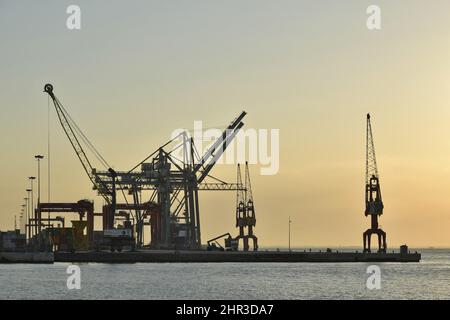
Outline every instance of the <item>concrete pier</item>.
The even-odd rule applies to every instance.
[[[54,256],[53,252],[0,252],[0,263],[50,263],[50,264],[54,262]]]
[[[85,262],[108,263],[135,263],[139,262],[158,263],[168,262],[172,263],[185,262],[183,263],[196,262],[299,262],[318,262],[322,263],[351,262],[419,262],[421,258],[421,253],[382,253],[330,252],[282,252],[274,251],[240,252],[204,251],[142,250],[140,251],[115,253],[107,252],[78,252],[74,253],[66,252],[58,252],[54,254],[55,262]]]

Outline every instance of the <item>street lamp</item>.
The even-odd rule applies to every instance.
[[[31,207],[30,209],[31,215],[29,216],[33,219],[34,223],[34,233],[36,236],[37,232],[37,228],[35,216],[34,207],[34,202],[33,187],[33,183],[36,178],[37,177],[31,176],[27,178],[30,180],[31,192]]]
[[[21,211],[20,220],[21,229],[23,224],[23,231],[26,235],[26,228],[25,223],[26,225],[26,219],[24,222],[24,217],[26,204],[22,204],[21,207],[22,207]]]
[[[30,228],[29,223],[30,225],[29,214],[29,197],[24,198],[25,201],[26,213],[25,227],[26,231],[26,238],[29,239],[30,232]],[[31,190],[30,189],[26,189],[28,196]]]
[[[35,155],[35,159],[37,159],[38,165],[38,197],[37,201],[38,205],[38,213],[37,211],[38,217],[38,231],[41,232],[41,219],[40,200],[40,160],[41,160],[45,157],[42,155]]]
[[[292,222],[290,216],[289,216],[288,220],[289,218],[288,225],[289,223],[288,234],[288,249],[290,253],[291,251],[291,224]]]

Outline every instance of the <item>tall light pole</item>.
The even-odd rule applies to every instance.
[[[290,217],[289,215],[288,228],[288,244],[289,252],[291,252],[291,222],[292,222]]]
[[[26,209],[26,221],[25,225],[26,231],[26,238],[29,239],[30,239],[30,224],[29,207],[29,197],[27,197],[23,199],[27,202],[25,203]],[[26,190],[29,196],[31,190],[30,189],[26,189]]]
[[[23,230],[26,236],[26,220],[24,220],[24,216],[25,212],[26,204],[22,204],[21,207],[22,207],[21,212],[21,217],[20,215],[21,223],[21,229],[23,224],[24,229]]]
[[[42,155],[35,155],[35,159],[37,159],[38,165],[38,197],[37,201],[38,207],[37,213],[38,217],[38,228],[39,234],[41,231],[41,219],[40,202],[40,198],[41,200],[40,193],[40,160],[41,160],[45,157]]]
[[[27,178],[30,180],[31,192],[31,206],[30,211],[31,213],[30,218],[31,216],[34,222],[34,235],[38,234],[37,233],[37,226],[36,222],[34,209],[33,188],[33,183],[36,178],[37,177],[31,176]]]

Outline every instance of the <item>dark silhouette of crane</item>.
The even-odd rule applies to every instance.
[[[108,204],[114,204],[116,200],[116,195],[115,188],[108,188],[104,182],[96,174],[96,169],[91,164],[91,162],[87,156],[85,151],[80,142],[81,139],[85,144],[93,153],[103,166],[108,169],[109,173],[114,180],[115,172],[109,165],[78,126],[53,92],[53,85],[47,83],[44,87],[44,92],[48,93],[52,100],[59,120],[64,132],[69,140],[71,145],[82,165],[84,170],[88,176],[93,185],[93,189],[98,191],[98,192]]]
[[[378,237],[378,245],[379,249],[378,252],[386,252],[386,233],[378,226],[378,217],[382,215],[384,206],[382,200],[380,184],[376,158],[370,118],[370,114],[367,114],[366,141],[366,170],[365,179],[366,183],[365,190],[365,215],[366,217],[370,215],[371,219],[371,227],[363,233],[363,238],[364,252],[371,253],[371,236],[375,233]]]
[[[236,225],[239,229],[239,234],[236,238],[236,240],[243,239],[243,250],[248,252],[249,248],[249,239],[253,239],[253,248],[255,252],[258,249],[257,238],[253,233],[253,227],[255,227],[256,223],[255,211],[253,199],[251,184],[248,166],[248,162],[246,162],[245,167],[245,184],[243,190],[237,190],[236,213]],[[237,174],[237,184],[240,185],[242,184],[242,180],[240,166],[238,163]]]
[[[193,138],[189,138],[186,133],[182,133],[158,148],[142,161],[128,171],[117,171],[113,170],[81,130],[55,95],[51,84],[46,84],[44,90],[51,98],[55,107],[59,120],[63,129],[94,188],[107,201],[102,210],[103,224],[103,230],[115,229],[115,222],[116,210],[127,210],[135,212],[136,231],[138,246],[143,244],[143,229],[145,225],[151,227],[152,246],[156,248],[184,248],[197,249],[201,247],[200,216],[198,190],[243,190],[242,184],[233,184],[227,183],[210,175],[212,169],[240,130],[245,125],[242,121],[247,112],[242,111],[212,144],[203,156],[199,155],[195,146]],[[98,170],[94,168],[87,156],[82,144],[92,153],[106,170]],[[142,191],[151,191],[151,196],[147,202],[142,202]],[[116,189],[122,193],[126,203],[117,203]],[[177,158],[173,151],[181,149],[184,159]],[[133,198],[133,203],[129,203],[125,194],[125,189]],[[206,182],[206,178],[215,179],[216,183]]]

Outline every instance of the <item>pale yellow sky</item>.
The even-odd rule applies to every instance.
[[[0,1],[0,99],[2,114],[0,118],[0,202],[0,230],[12,228],[14,214],[18,214],[27,186],[26,176],[37,174],[34,153],[46,154],[47,98],[42,91],[44,83],[54,83],[55,92],[81,127],[108,161],[118,170],[127,170],[169,138],[173,130],[182,127],[192,128],[194,120],[202,120],[207,127],[227,125],[243,108],[248,112],[245,123],[247,128],[280,129],[280,172],[274,176],[260,176],[258,166],[251,167],[257,219],[256,233],[262,246],[287,246],[288,215],[292,220],[293,246],[362,246],[362,233],[371,223],[364,216],[365,113],[371,112],[385,210],[380,222],[387,234],[388,246],[450,246],[450,127],[450,1],[378,1],[382,14],[382,30],[370,32],[366,27],[366,9],[373,1],[248,1],[135,1],[126,6],[120,1],[78,1],[82,11],[82,30],[70,32],[65,26],[67,2]],[[52,201],[75,201],[82,198],[95,199],[97,209],[101,205],[62,131],[52,109]],[[235,193],[201,193],[202,242],[224,232],[236,233],[234,217]],[[235,166],[223,165],[214,169],[213,174],[231,182],[235,176]],[[43,180],[44,199],[47,182]],[[46,175],[46,163],[41,172]]]

